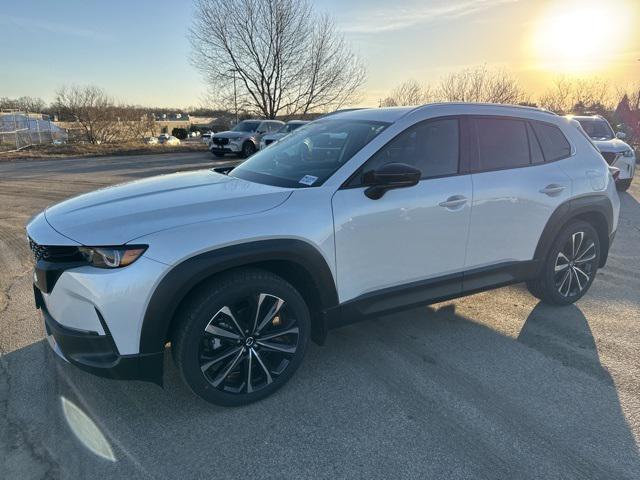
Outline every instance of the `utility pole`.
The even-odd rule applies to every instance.
[[[234,98],[235,120],[236,126],[239,122],[238,110],[237,101],[237,97],[236,78],[236,74],[237,70],[235,69],[230,69],[227,71],[232,72],[233,76]]]

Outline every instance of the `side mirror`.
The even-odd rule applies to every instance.
[[[400,163],[390,163],[380,167],[376,170],[369,171],[364,174],[363,179],[364,183],[370,186],[364,192],[367,197],[374,200],[381,198],[385,193],[388,190],[413,186],[419,182],[422,175],[420,170],[406,164]]]
[[[626,133],[622,132],[623,131],[619,131],[614,135],[619,139],[625,139],[626,137]]]

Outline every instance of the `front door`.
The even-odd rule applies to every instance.
[[[333,198],[337,280],[340,301],[374,297],[377,292],[403,295],[403,288],[411,295],[420,296],[420,285],[425,285],[444,296],[461,291],[460,273],[464,264],[472,197],[471,175],[460,175],[460,132],[458,118],[428,120],[410,127],[390,142],[365,163],[349,184],[336,192]],[[387,191],[380,199],[373,200],[365,196],[362,175],[386,163],[405,163],[422,170],[422,180],[415,186]],[[403,298],[402,303],[412,303],[411,298]],[[445,280],[443,284],[433,281],[437,278]]]

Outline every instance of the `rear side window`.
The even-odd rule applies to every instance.
[[[560,129],[553,125],[537,122],[532,122],[532,126],[539,141],[546,163],[568,157],[571,155],[571,147],[568,141]]]
[[[478,170],[483,171],[528,166],[530,162],[529,146],[526,123],[519,120],[495,118],[477,118],[473,120],[476,130],[478,150]]]
[[[527,130],[529,141],[531,160],[532,164],[537,164],[544,163],[544,159],[540,145],[534,132],[530,124],[527,124]]]
[[[454,118],[428,120],[410,127],[393,139],[374,155],[361,169],[362,173],[377,169],[383,165],[390,163],[403,163],[413,166],[421,171],[423,179],[457,174],[459,159],[459,127],[458,120]],[[357,175],[351,184],[359,184],[360,179]]]

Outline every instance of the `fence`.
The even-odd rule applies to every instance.
[[[56,142],[66,142],[68,137],[64,130],[53,124],[49,116],[37,113],[14,111],[0,111],[0,152],[7,152],[20,150],[30,146],[37,145],[50,144]]]

